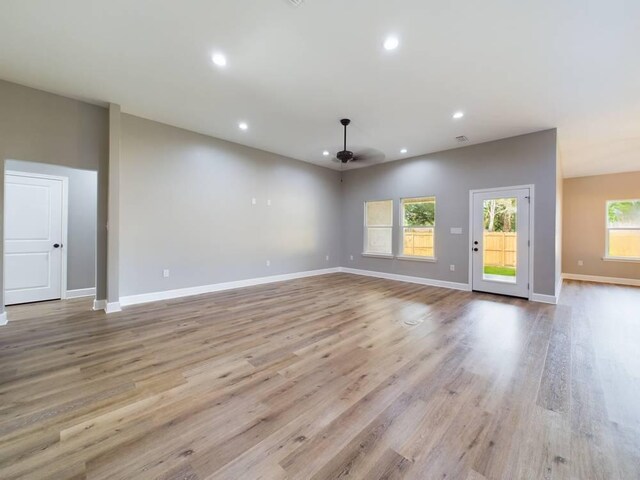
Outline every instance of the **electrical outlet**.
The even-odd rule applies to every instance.
[[[350,260],[353,261],[354,260],[354,256],[352,255],[350,255]]]
[[[326,255],[325,259],[326,257],[326,261],[329,261],[329,257],[330,259],[329,255]]]
[[[252,198],[251,200],[251,204],[254,205],[258,204],[257,203],[257,199],[256,198]]]
[[[267,206],[271,206],[272,204],[270,199],[268,199],[267,202]]]
[[[267,260],[266,262],[266,266],[269,267],[270,265],[270,260]]]
[[[163,276],[164,278],[168,278],[170,275],[170,270],[168,269],[164,269],[163,272]]]
[[[578,266],[583,266],[584,264],[583,260],[578,260]]]
[[[453,265],[450,265],[450,271],[455,271],[455,265],[451,264]]]

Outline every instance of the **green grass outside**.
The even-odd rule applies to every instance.
[[[516,269],[511,267],[486,266],[484,268],[484,273],[486,274],[506,276],[516,276]]]

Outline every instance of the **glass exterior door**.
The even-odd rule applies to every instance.
[[[524,297],[529,297],[529,189],[515,189],[513,190],[499,190],[492,192],[486,191],[474,193],[473,198],[472,278],[474,290]]]

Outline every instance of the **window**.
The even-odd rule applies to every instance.
[[[640,260],[640,200],[623,200],[619,201],[607,201],[607,207],[606,258]]]
[[[419,198],[410,198],[402,199],[401,204],[402,226],[402,256],[412,257],[435,258],[434,240],[435,228],[435,197],[421,197]]]
[[[392,255],[392,239],[393,217],[393,200],[385,200],[383,201],[373,201],[365,202],[365,240],[364,253],[376,255]]]

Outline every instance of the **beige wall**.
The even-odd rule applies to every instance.
[[[605,247],[605,212],[607,200],[640,199],[640,172],[626,173],[564,179],[563,206],[563,272],[567,273],[609,277],[640,279],[640,262],[604,261]],[[578,266],[578,260],[583,260],[584,266]]]

